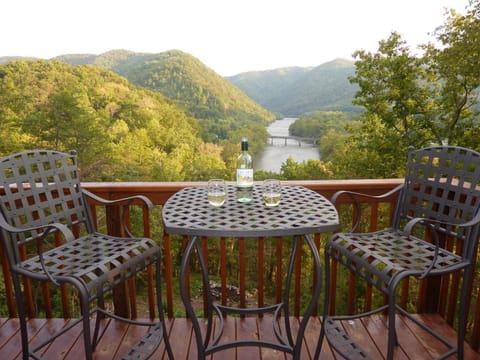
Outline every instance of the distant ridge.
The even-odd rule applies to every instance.
[[[286,116],[299,116],[318,111],[362,112],[362,108],[352,105],[352,101],[357,90],[357,86],[350,84],[348,78],[355,73],[354,62],[346,59],[337,59],[312,68],[305,68],[293,67],[257,72],[248,72],[226,78],[270,111],[280,113]]]
[[[148,53],[138,53],[126,50],[114,50],[98,55],[84,54],[64,55],[54,58],[72,65],[83,65],[90,64],[110,70],[126,78],[132,83],[160,93],[166,97],[198,119],[214,119],[235,118],[240,123],[244,121],[253,121],[265,124],[275,119],[275,115],[262,107],[243,92],[191,55],[178,50],[172,50],[156,54]]]
[[[196,117],[218,119],[229,117],[269,122],[276,116],[299,116],[319,111],[362,112],[361,108],[351,104],[357,90],[357,86],[349,82],[348,77],[355,74],[354,61],[339,58],[315,67],[288,67],[262,71],[247,72],[223,78],[190,54],[177,50],[172,50],[156,54],[146,53],[138,53],[127,50],[112,50],[99,55],[91,54],[66,54],[48,60],[56,60],[68,63],[74,66],[91,64],[113,71],[135,84],[161,93]],[[0,57],[0,64],[18,60],[40,60],[32,57]]]
[[[12,61],[17,61],[21,60],[30,61],[40,60],[40,59],[33,57],[14,56],[3,56],[5,57],[0,57],[0,64],[6,64]]]

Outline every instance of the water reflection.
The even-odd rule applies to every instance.
[[[273,145],[271,139],[261,155],[254,159],[254,169],[261,170],[279,172],[282,164],[284,162],[291,156],[297,163],[311,159],[319,160],[318,146],[302,142],[299,147],[298,141],[290,140],[287,141],[287,146],[285,146],[285,139],[273,139]],[[283,136],[289,136],[288,129],[290,125],[298,119],[296,118],[286,118],[275,121],[266,128],[270,135]]]

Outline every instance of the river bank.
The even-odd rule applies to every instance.
[[[279,173],[282,165],[289,157],[292,157],[295,162],[300,162],[312,159],[318,160],[320,158],[318,150],[318,145],[314,145],[302,142],[299,145],[299,142],[295,140],[288,140],[286,143],[284,139],[273,139],[268,142],[261,154],[254,161],[254,166],[255,170],[273,171]],[[283,118],[274,122],[267,127],[268,133],[273,136],[289,136],[288,127],[297,120],[297,118]]]

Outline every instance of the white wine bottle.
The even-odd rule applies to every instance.
[[[253,198],[253,167],[252,158],[248,151],[248,141],[246,137],[242,138],[241,148],[242,152],[237,159],[236,182],[236,189],[237,201],[243,203],[248,203],[252,202]]]

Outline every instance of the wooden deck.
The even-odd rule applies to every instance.
[[[146,332],[146,328],[136,327],[105,319],[101,341],[95,353],[95,359],[110,360],[119,358]],[[414,324],[399,318],[398,326],[401,345],[396,352],[396,359],[434,359],[443,346],[428,336]],[[343,324],[347,331],[353,331],[359,344],[371,354],[372,359],[382,359],[386,342],[386,328],[383,316],[373,316],[366,320],[359,320]],[[272,338],[271,322],[269,317],[261,318],[252,317],[243,319],[230,317],[226,319],[223,339],[231,339]],[[183,318],[167,319],[167,325],[175,359],[196,359],[196,348],[190,320]],[[84,354],[80,329],[78,326],[56,340],[46,349],[43,355],[46,359],[58,359],[79,360],[84,358]],[[0,319],[0,360],[21,359],[21,351],[18,319]],[[271,349],[252,347],[243,347],[236,349],[230,349],[215,354],[210,359],[288,359],[292,357]],[[33,344],[64,325],[66,321],[62,319],[32,319],[28,325],[34,335]],[[317,318],[313,318],[309,323],[302,352],[302,359],[312,359],[321,324]],[[440,319],[439,315],[429,315],[420,317],[426,322],[435,326],[445,337],[454,338],[455,332]],[[321,359],[336,359],[327,344],[322,349]],[[465,359],[480,360],[480,354],[472,351],[467,344]],[[162,344],[153,358],[164,359],[164,348]],[[293,318],[294,325],[298,324],[298,319]]]

